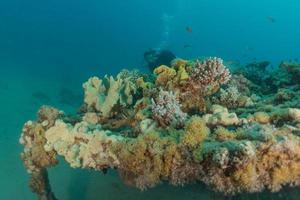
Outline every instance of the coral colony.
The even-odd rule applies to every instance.
[[[204,183],[214,190],[229,195],[245,192],[259,192],[265,189],[275,192],[280,190],[283,186],[300,186],[300,64],[287,62],[282,62],[277,70],[267,71],[268,62],[255,63],[230,71],[220,58],[208,58],[201,60],[190,60],[175,59],[170,66],[161,65],[155,68],[153,74],[141,74],[136,71],[123,70],[117,76],[93,77],[83,84],[84,92],[84,103],[77,115],[71,116],[50,106],[44,106],[38,111],[38,120],[26,122],[19,142],[25,147],[21,156],[30,176],[30,188],[41,199],[55,199],[48,180],[47,169],[58,164],[58,156],[62,157],[74,168],[91,169],[105,172],[109,169],[117,170],[122,180],[128,185],[144,190],[164,181],[176,186],[199,181]]]

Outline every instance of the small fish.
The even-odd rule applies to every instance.
[[[267,17],[267,18],[270,23],[275,23],[276,21],[276,19],[274,17],[270,16]]]
[[[186,30],[188,33],[192,33],[193,31],[194,30],[190,27],[188,26],[187,25]]]
[[[188,48],[193,47],[191,45],[187,44],[186,44],[182,47],[184,48]]]

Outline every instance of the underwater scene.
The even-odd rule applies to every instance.
[[[220,200],[300,200],[300,0],[227,0],[96,0],[55,0],[49,1],[27,0],[0,0],[0,153],[0,200],[159,200],[194,200],[199,199]]]

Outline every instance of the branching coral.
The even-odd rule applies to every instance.
[[[172,92],[171,92],[160,90],[160,91],[157,98],[156,99],[152,99],[152,109],[153,117],[159,124],[163,126],[167,126],[172,125],[170,126],[178,127],[183,126],[185,121],[187,117],[186,113],[182,112],[180,103],[179,102],[176,97],[176,95]]]
[[[223,60],[219,58],[209,58],[203,61],[198,61],[194,64],[192,68],[189,69],[189,78],[179,89],[180,98],[182,102],[184,110],[189,112],[192,111],[205,111],[207,106],[207,102],[206,102],[205,98],[212,95],[218,91],[222,85],[227,83],[230,79],[231,75],[228,69],[223,64]]]
[[[246,107],[252,106],[254,104],[252,100],[248,97],[241,94],[235,86],[231,86],[223,90],[222,87],[219,94],[219,97],[213,99],[213,101],[217,103],[227,107],[227,108]]]
[[[223,64],[223,60],[219,58],[213,57],[215,58],[210,58],[201,62],[197,61],[191,74],[191,80],[195,86],[200,88],[204,91],[206,95],[210,95],[216,92],[220,87],[222,85],[228,82],[229,81],[231,76],[229,71]]]

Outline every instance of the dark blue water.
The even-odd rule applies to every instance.
[[[179,57],[186,58],[195,58],[199,56],[217,56],[227,60],[239,61],[245,63],[257,60],[269,60],[275,65],[282,60],[291,59],[299,59],[300,45],[300,2],[296,0],[230,0],[226,1],[216,0],[93,0],[53,0],[49,1],[33,0],[0,0],[0,110],[0,148],[1,152],[0,161],[0,199],[34,199],[27,187],[27,176],[18,155],[22,148],[18,143],[19,134],[23,123],[28,119],[34,119],[37,108],[43,104],[51,104],[68,111],[74,111],[76,103],[80,104],[81,84],[90,76],[95,75],[114,74],[123,68],[147,70],[143,58],[143,53],[150,48],[169,49]],[[105,193],[104,199],[125,199],[130,198],[167,199],[174,193],[179,199],[185,197],[190,199],[198,198],[202,195],[195,187],[183,189],[160,188],[152,193],[148,192],[144,194],[137,191],[125,188],[114,174],[104,177],[98,177],[94,174],[86,174],[76,175],[76,171],[61,167],[57,170],[65,175],[60,177],[58,173],[53,172],[54,183],[62,182],[66,187],[55,188],[62,199],[76,199],[71,191],[82,187],[84,194],[79,199],[93,199],[91,193]],[[67,102],[63,102],[59,93],[68,90],[75,101],[73,105]],[[109,188],[113,188],[111,195],[106,194]],[[192,32],[186,31],[186,27],[190,27]]]

